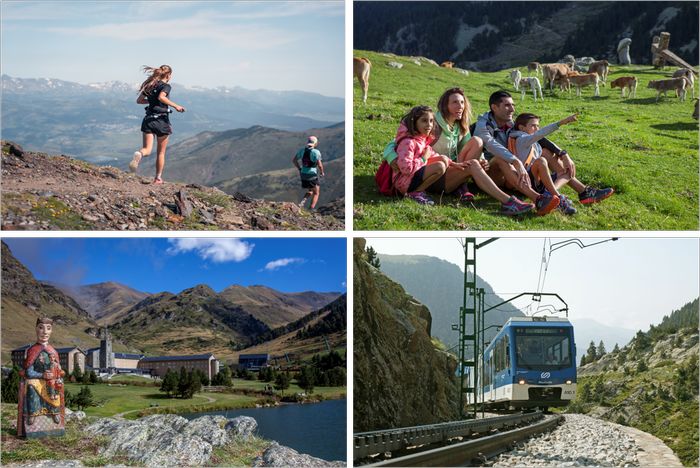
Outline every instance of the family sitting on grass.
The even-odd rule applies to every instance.
[[[433,205],[435,201],[425,192],[454,194],[460,202],[471,202],[474,197],[469,191],[467,183],[470,177],[482,191],[501,202],[501,212],[506,215],[517,215],[535,210],[538,215],[544,215],[556,209],[567,215],[575,214],[576,210],[571,200],[558,191],[567,184],[579,194],[579,203],[588,204],[600,201],[612,195],[613,188],[597,189],[585,185],[576,178],[576,167],[569,155],[544,137],[562,126],[577,121],[575,114],[540,129],[538,116],[528,113],[520,114],[513,123],[514,105],[511,95],[503,90],[493,93],[489,100],[490,111],[480,116],[475,124],[470,127],[471,106],[462,89],[452,88],[445,91],[438,101],[437,114],[429,106],[416,106],[402,118],[394,142],[392,168],[392,183],[397,192],[421,204]],[[534,202],[527,203],[502,191],[501,187],[520,192]]]

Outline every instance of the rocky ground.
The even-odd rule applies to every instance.
[[[656,438],[656,444],[650,444],[622,426],[580,414],[566,414],[564,423],[551,432],[533,438],[509,452],[504,453],[491,462],[492,466],[499,467],[524,466],[621,466],[682,466],[667,447]],[[660,455],[655,458],[648,458],[647,453],[663,452],[666,457],[670,451],[671,458],[664,458]],[[644,456],[640,461],[638,456],[641,452]]]
[[[232,419],[228,419],[222,416],[204,416],[190,421],[178,415],[155,415],[132,421],[102,418],[90,423],[84,430],[85,437],[99,437],[107,443],[98,450],[102,460],[119,460],[127,465],[167,467],[174,466],[209,466],[216,465],[212,456],[215,448],[220,447],[233,452],[237,451],[237,446],[243,446],[252,439],[257,428],[257,423],[254,418],[243,416]],[[303,454],[274,442],[268,443],[261,454],[252,460],[251,466],[294,466],[303,467],[346,466],[344,461],[331,462]],[[19,464],[10,464],[5,466],[41,467],[56,466],[86,466],[79,460],[38,460]]]
[[[344,200],[337,201],[314,212],[299,208],[295,203],[254,200],[242,194],[229,195],[215,188],[166,181],[163,185],[152,185],[152,177],[143,177],[108,166],[97,166],[63,155],[57,156],[25,151],[15,143],[2,140],[2,229],[9,230],[344,230]]]

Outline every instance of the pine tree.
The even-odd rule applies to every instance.
[[[177,394],[182,398],[187,398],[184,396],[188,393],[191,383],[191,373],[188,373],[184,367],[181,367],[179,375],[177,390]]]
[[[277,374],[277,375],[274,386],[278,391],[283,391],[290,387],[290,378],[288,374],[283,372],[281,372]]]
[[[87,386],[83,386],[77,396],[74,399],[74,405],[78,406],[79,410],[83,410],[86,407],[93,405],[93,396],[90,390]]]
[[[601,340],[597,348],[597,358],[599,359],[605,355],[606,354],[606,350],[604,344],[605,343]]]
[[[580,397],[581,401],[584,402],[590,401],[591,397],[591,386],[589,381],[586,381],[582,386]]]
[[[304,366],[301,371],[298,377],[298,385],[308,394],[313,393],[315,382],[313,368],[309,366]]]
[[[582,355],[581,359],[580,366],[581,367],[588,363],[587,358],[586,360],[586,355]]]
[[[2,380],[1,397],[3,403],[17,403],[18,401],[19,385],[20,381],[19,374],[19,368],[14,365],[12,369],[6,378]]]
[[[620,349],[617,343],[616,343],[614,347],[612,352],[615,353],[619,353]]]
[[[378,269],[380,269],[381,264],[376,251],[370,246],[369,245],[366,249],[367,259],[368,263]]]
[[[73,377],[75,382],[77,383],[81,383],[83,379],[83,373],[79,366],[76,365],[72,374],[72,378]]]
[[[594,342],[592,341],[591,341],[588,348],[587,353],[587,362],[593,362],[597,360],[597,349]]]
[[[178,390],[179,385],[178,374],[172,370],[168,369],[163,379],[160,389],[160,391],[165,392],[169,398]]]

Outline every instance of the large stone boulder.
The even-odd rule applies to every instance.
[[[263,452],[262,456],[258,457],[253,461],[252,466],[259,467],[309,467],[332,466],[346,466],[346,463],[342,461],[336,461],[330,462],[304,454],[300,454],[291,448],[279,445],[277,442],[273,442],[268,449]]]
[[[230,437],[238,437],[246,440],[253,436],[257,430],[258,426],[257,422],[254,418],[246,416],[240,416],[227,421],[225,428]]]

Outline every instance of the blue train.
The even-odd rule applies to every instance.
[[[538,408],[546,411],[548,407],[559,407],[568,405],[576,396],[576,352],[573,327],[568,319],[556,317],[511,317],[486,348],[483,355],[483,373],[478,384],[483,391],[477,392],[476,400],[490,410],[516,410]],[[474,398],[471,394],[468,400],[471,404]]]

